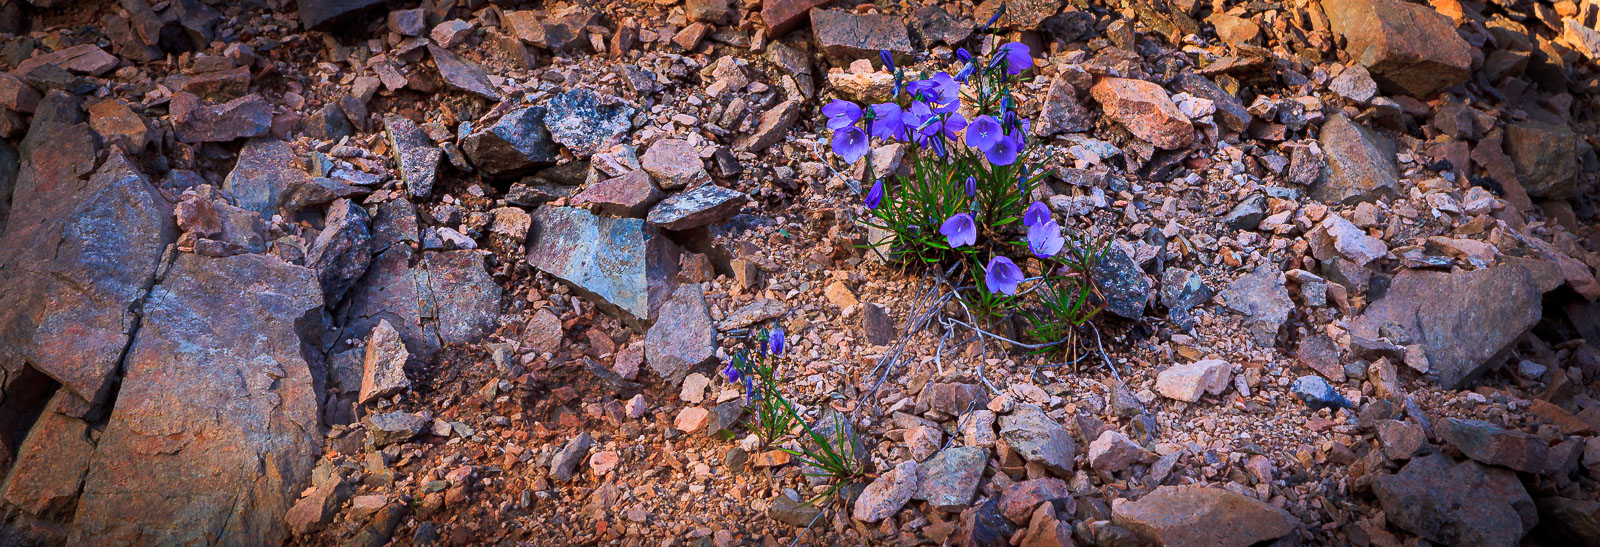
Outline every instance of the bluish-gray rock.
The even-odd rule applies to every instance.
[[[578,88],[553,96],[545,106],[547,110],[545,121],[554,141],[568,147],[577,157],[587,157],[612,145],[620,143],[631,127],[631,120],[636,110],[617,97],[597,93],[585,88]]]
[[[434,146],[426,133],[412,121],[400,115],[391,115],[384,118],[385,134],[398,167],[399,177],[409,195],[418,200],[424,200],[428,198],[436,181],[438,167],[443,156],[442,150]]]
[[[968,507],[988,461],[988,449],[983,447],[953,446],[939,452],[920,465],[919,482],[913,499],[925,500],[936,509],[949,512],[960,511]]]
[[[660,228],[671,230],[685,230],[705,226],[726,220],[738,212],[749,200],[748,196],[741,192],[711,184],[707,184],[672,196],[658,203],[651,209],[646,217],[647,222]]]
[[[678,247],[641,219],[621,219],[600,217],[580,208],[545,206],[533,213],[527,259],[530,265],[560,279],[599,302],[622,310],[634,321],[645,324],[653,319],[654,311],[671,296],[670,282],[678,271]]]
[[[382,0],[299,0],[298,7],[302,28],[309,30],[332,30],[340,28],[342,23],[352,20],[358,16],[364,10],[382,4]]]
[[[1105,311],[1114,315],[1128,319],[1138,319],[1142,316],[1152,289],[1150,280],[1146,278],[1135,262],[1117,244],[1111,244],[1091,271],[1093,280],[1105,298]]]
[[[1343,396],[1330,384],[1320,376],[1308,375],[1299,378],[1292,383],[1290,391],[1299,398],[1313,410],[1325,408],[1333,409],[1354,407],[1350,401]]]
[[[271,219],[277,212],[282,199],[289,190],[308,184],[310,175],[295,166],[295,154],[288,142],[269,137],[248,140],[240,152],[239,158],[234,168],[223,182],[222,189],[233,197],[236,205],[244,209],[258,213],[264,219]]]
[[[559,157],[559,151],[545,123],[546,111],[545,107],[525,107],[506,114],[484,129],[469,134],[462,141],[462,150],[475,167],[491,178],[506,178],[524,174],[539,166],[553,164]]]

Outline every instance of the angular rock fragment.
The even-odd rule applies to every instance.
[[[1485,464],[1506,467],[1516,471],[1538,474],[1545,470],[1548,445],[1543,439],[1522,432],[1507,430],[1489,422],[1449,418],[1439,425],[1437,432],[1440,440],[1455,447],[1468,457]]]
[[[185,143],[224,142],[241,138],[258,137],[266,134],[272,126],[272,110],[270,105],[257,94],[252,94],[222,104],[210,105],[203,104],[199,98],[186,92],[180,92],[173,95],[169,105],[173,127],[178,140]]]
[[[384,118],[384,131],[397,165],[400,179],[411,197],[418,200],[425,200],[430,196],[437,179],[437,172],[443,153],[414,122],[400,115],[391,115]]]
[[[367,404],[384,397],[402,392],[411,386],[405,370],[405,365],[410,356],[398,332],[385,320],[380,320],[370,333],[363,364],[363,373],[358,400],[360,404]]]
[[[1411,339],[1397,342],[1422,344],[1430,366],[1430,374],[1444,389],[1458,389],[1498,363],[1496,359],[1542,317],[1541,296],[1537,283],[1528,269],[1519,265],[1505,264],[1485,269],[1449,273],[1418,270],[1404,270],[1394,278],[1385,296],[1369,305],[1365,312],[1350,323],[1351,334],[1368,339],[1380,339],[1386,331],[1403,333]]]
[[[475,167],[488,176],[496,178],[514,177],[525,173],[538,166],[552,164],[559,158],[559,150],[544,122],[546,111],[544,107],[525,107],[507,113],[486,128],[470,134],[461,141],[462,150]]]
[[[1577,159],[1577,136],[1570,127],[1564,124],[1551,124],[1532,121],[1507,124],[1504,139],[1506,151],[1516,169],[1517,178],[1529,195],[1536,198],[1557,199],[1568,199],[1575,191],[1579,165]]]
[[[919,466],[918,481],[914,499],[926,500],[934,508],[943,511],[959,511],[966,508],[971,501],[988,460],[988,450],[980,447],[952,446],[939,452]]]
[[[145,176],[120,152],[114,152],[91,177],[96,155],[95,139],[87,125],[36,121],[20,147],[21,164],[11,197],[13,208],[0,239],[0,300],[9,304],[0,308],[0,369],[15,375],[22,366],[33,366],[85,401],[96,402],[113,380],[130,338],[130,308],[144,297],[166,245],[178,237],[170,206]]]
[[[660,140],[652,144],[640,158],[641,166],[656,178],[660,187],[666,190],[677,190],[709,181],[710,177],[695,147],[686,140],[668,138]]]
[[[1113,244],[1108,246],[1106,251],[1091,272],[1094,282],[1105,298],[1105,311],[1114,315],[1128,319],[1137,319],[1142,317],[1152,289],[1151,282],[1127,254],[1119,245]]]
[[[426,415],[399,411],[370,415],[365,422],[369,442],[373,447],[378,448],[411,440],[425,431],[430,421]]]
[[[1012,413],[1000,417],[1000,437],[1027,461],[1039,463],[1052,472],[1062,476],[1071,476],[1075,455],[1075,445],[1069,432],[1037,406],[1023,403]]]
[[[240,152],[238,161],[223,183],[222,189],[233,197],[239,207],[260,214],[262,218],[269,219],[278,212],[281,200],[290,189],[305,185],[309,178],[308,174],[296,167],[297,159],[288,142],[269,137],[248,140]]]
[[[558,94],[547,102],[544,123],[554,141],[568,147],[577,157],[587,157],[620,142],[631,128],[631,122],[635,109],[614,96],[599,94],[585,88],[578,88]]]
[[[428,50],[434,61],[441,77],[447,85],[492,101],[499,101],[500,93],[489,79],[483,67],[450,51],[429,43]]]
[[[1324,155],[1323,181],[1311,190],[1311,196],[1323,202],[1350,204],[1395,196],[1399,190],[1397,176],[1393,160],[1393,147],[1382,137],[1351,121],[1342,114],[1335,114],[1322,125],[1319,141]]]
[[[1090,130],[1093,125],[1093,114],[1080,103],[1076,89],[1070,82],[1067,75],[1058,75],[1051,80],[1034,134],[1041,136],[1049,136],[1061,133],[1075,133]]]
[[[1485,467],[1469,460],[1452,464],[1449,457],[1436,453],[1425,457],[1413,459],[1397,473],[1378,475],[1371,486],[1382,506],[1389,522],[1397,527],[1439,544],[1457,545],[1514,546],[1539,522],[1536,506],[1512,471]]]
[[[914,53],[906,25],[900,17],[882,14],[858,14],[843,10],[827,9],[815,9],[810,12],[813,34],[820,49],[835,66],[844,66],[857,59],[877,59],[880,51],[888,51],[891,55],[904,59]]]
[[[1180,149],[1189,146],[1194,140],[1194,128],[1188,117],[1178,109],[1161,85],[1146,81],[1122,78],[1104,78],[1091,87],[1091,95],[1102,105],[1106,116],[1120,123],[1135,136],[1162,149]]]
[[[643,218],[657,202],[665,196],[656,186],[649,173],[641,169],[636,169],[624,175],[594,184],[573,198],[573,204],[578,205],[592,204],[598,207],[601,213],[610,216],[636,218]]]
[[[298,2],[298,11],[302,27],[308,30],[330,30],[339,28],[342,24],[355,18],[369,8],[382,4],[382,0],[304,0]]]
[[[573,479],[576,475],[577,468],[584,460],[593,444],[592,438],[586,431],[567,442],[551,461],[550,466],[550,474],[552,478],[564,481]]]
[[[646,361],[654,372],[674,385],[678,385],[691,370],[714,360],[717,348],[716,331],[706,304],[702,287],[698,284],[686,284],[679,287],[661,307],[656,321],[646,333]]]
[[[796,27],[808,21],[807,16],[812,9],[830,4],[833,0],[772,0],[763,2],[760,13],[760,18],[768,29],[770,38],[775,39],[782,36]]]
[[[1192,403],[1197,401],[1204,392],[1219,396],[1227,387],[1232,374],[1231,365],[1224,361],[1209,359],[1188,364],[1172,366],[1158,374],[1155,390],[1162,395],[1174,399]]]
[[[646,218],[647,222],[660,228],[670,230],[687,230],[721,222],[731,217],[750,200],[748,196],[741,192],[725,188],[712,184],[707,184],[672,196],[662,201],[651,208]]]
[[[917,491],[917,487],[921,479],[918,466],[913,460],[901,463],[868,485],[856,500],[853,507],[852,518],[867,522],[877,522],[892,515],[908,502]]]
[[[1266,264],[1256,270],[1237,279],[1221,292],[1227,309],[1245,316],[1252,337],[1258,345],[1269,347],[1274,345],[1278,332],[1294,307],[1286,288],[1283,274],[1270,264]]]
[[[348,199],[339,199],[329,207],[323,231],[318,234],[306,256],[306,265],[316,271],[323,289],[324,301],[331,306],[337,306],[355,283],[365,272],[372,258],[370,224],[370,216],[366,210]]]
[[[647,323],[653,315],[653,311],[669,298],[672,289],[668,283],[678,271],[678,247],[641,219],[614,219],[596,216],[582,209],[546,206],[535,211],[527,258],[529,264],[570,284],[598,302],[619,308],[637,322]]]

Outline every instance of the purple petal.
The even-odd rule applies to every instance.
[[[986,269],[985,282],[992,293],[1002,293],[1014,296],[1022,279],[1021,271],[1010,259],[1002,256],[992,258]]]
[[[891,103],[881,103],[871,106],[874,118],[871,124],[871,133],[873,137],[892,140],[902,140],[904,133],[904,126],[901,106]]]
[[[864,205],[870,210],[875,209],[880,206],[883,197],[884,191],[882,180],[878,179],[874,183],[867,194],[864,199]]]
[[[983,151],[991,164],[999,166],[1003,166],[1010,165],[1016,161],[1020,151],[1018,139],[1014,136],[1009,135],[999,138],[997,141],[990,149]]]
[[[1027,234],[1030,250],[1037,256],[1041,258],[1051,257],[1058,253],[1064,244],[1060,226],[1052,220],[1047,221],[1034,225],[1029,229]]]
[[[1046,204],[1040,201],[1034,201],[1025,212],[1023,219],[1024,225],[1030,228],[1047,221],[1051,220],[1051,212]]]
[[[862,111],[859,105],[849,101],[841,100],[834,100],[822,108],[822,114],[828,118],[828,127],[834,131],[853,124],[860,118]]]
[[[1025,44],[1018,42],[1014,42],[1003,45],[1001,48],[1007,65],[1007,73],[1011,75],[1016,75],[1033,67],[1033,60],[1031,56],[1030,48]]]

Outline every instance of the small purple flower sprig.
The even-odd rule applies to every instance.
[[[781,327],[770,330],[763,329],[755,335],[756,348],[753,352],[747,349],[736,351],[721,371],[728,383],[743,386],[747,405],[753,409],[753,420],[747,425],[764,446],[775,446],[786,440],[807,441],[784,444],[800,447],[779,446],[780,450],[789,453],[800,463],[809,466],[832,480],[829,494],[865,475],[862,458],[855,451],[860,442],[852,435],[826,435],[816,430],[782,392],[782,377],[778,368],[788,355],[788,343],[785,331]],[[813,503],[827,496],[820,496]]]
[[[1094,297],[1088,274],[1097,252],[1079,247],[1044,203],[1030,199],[1046,172],[1031,162],[1038,143],[1029,137],[1030,122],[1017,112],[1017,84],[1029,80],[1035,62],[1026,43],[993,44],[981,58],[964,49],[957,49],[955,71],[923,72],[912,78],[884,51],[882,64],[896,76],[891,101],[868,105],[837,99],[821,108],[831,132],[831,151],[847,164],[862,161],[871,185],[862,182],[868,225],[892,235],[871,244],[892,257],[945,270],[960,267],[972,284],[960,295],[978,314],[995,319],[1019,311],[1026,317],[1062,318],[1073,326],[1080,325],[1099,307],[1087,304]],[[878,178],[872,167],[874,145],[903,143],[909,175]],[[1031,286],[1047,297],[1045,302],[1023,302]],[[1024,272],[1030,261],[1036,265],[1033,278]],[[1060,324],[1045,330],[1058,333]]]

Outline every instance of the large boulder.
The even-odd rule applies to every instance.
[[[170,204],[124,155],[114,151],[93,176],[97,146],[87,124],[36,121],[21,145],[21,164],[12,198],[13,212],[0,239],[0,313],[0,371],[12,375],[27,366],[40,371],[85,401],[97,401],[113,380],[136,320],[130,309],[145,295],[165,247],[177,237]]]
[[[902,59],[909,58],[913,49],[905,21],[899,16],[880,14],[857,14],[847,10],[825,9],[815,9],[810,12],[813,33],[819,48],[835,66],[844,66],[857,59],[876,59],[882,50]]]
[[[1518,179],[1531,197],[1552,199],[1565,199],[1574,195],[1579,166],[1578,157],[1578,135],[1567,125],[1524,121],[1507,125],[1504,140],[1506,151],[1516,169]]]
[[[1427,356],[1430,376],[1436,376],[1440,387],[1456,390],[1499,362],[1497,358],[1542,317],[1541,292],[1533,274],[1523,265],[1504,264],[1485,269],[1450,273],[1407,269],[1394,278],[1386,295],[1372,304],[1349,325],[1352,334],[1370,340],[1379,339],[1384,332],[1394,334],[1396,324],[1409,339],[1389,341],[1400,345],[1421,344]]]
[[[72,525],[72,543],[123,543],[202,544],[246,542],[279,543],[287,539],[283,516],[306,483],[321,449],[315,377],[321,365],[309,361],[321,315],[321,290],[314,272],[267,255],[239,255],[223,258],[181,254],[145,304],[145,316],[127,356],[125,376],[108,424],[98,443]]]
[[[1513,471],[1486,467],[1471,461],[1452,463],[1448,457],[1436,453],[1425,457],[1413,459],[1397,473],[1380,475],[1373,480],[1372,489],[1391,524],[1434,543],[1450,545],[1515,546],[1539,521],[1536,506]]]
[[[671,281],[677,273],[679,251],[676,245],[642,219],[623,219],[599,217],[583,209],[547,206],[539,209],[532,215],[533,227],[529,239],[527,260],[533,267],[559,278],[603,305],[620,309],[632,321],[643,324],[652,320],[656,309],[671,296]]]
[[[1217,547],[1234,546],[1243,547],[1271,541],[1293,533],[1299,525],[1299,521],[1283,510],[1227,490],[1200,486],[1161,486],[1136,501],[1116,500],[1112,508],[1114,523],[1131,531],[1145,542],[1172,547]]]
[[[1322,4],[1332,30],[1345,40],[1345,50],[1354,61],[1366,66],[1373,79],[1387,92],[1408,94],[1421,99],[1430,99],[1441,90],[1466,81],[1472,64],[1472,46],[1458,35],[1452,20],[1427,5],[1396,0],[1341,0]]]

